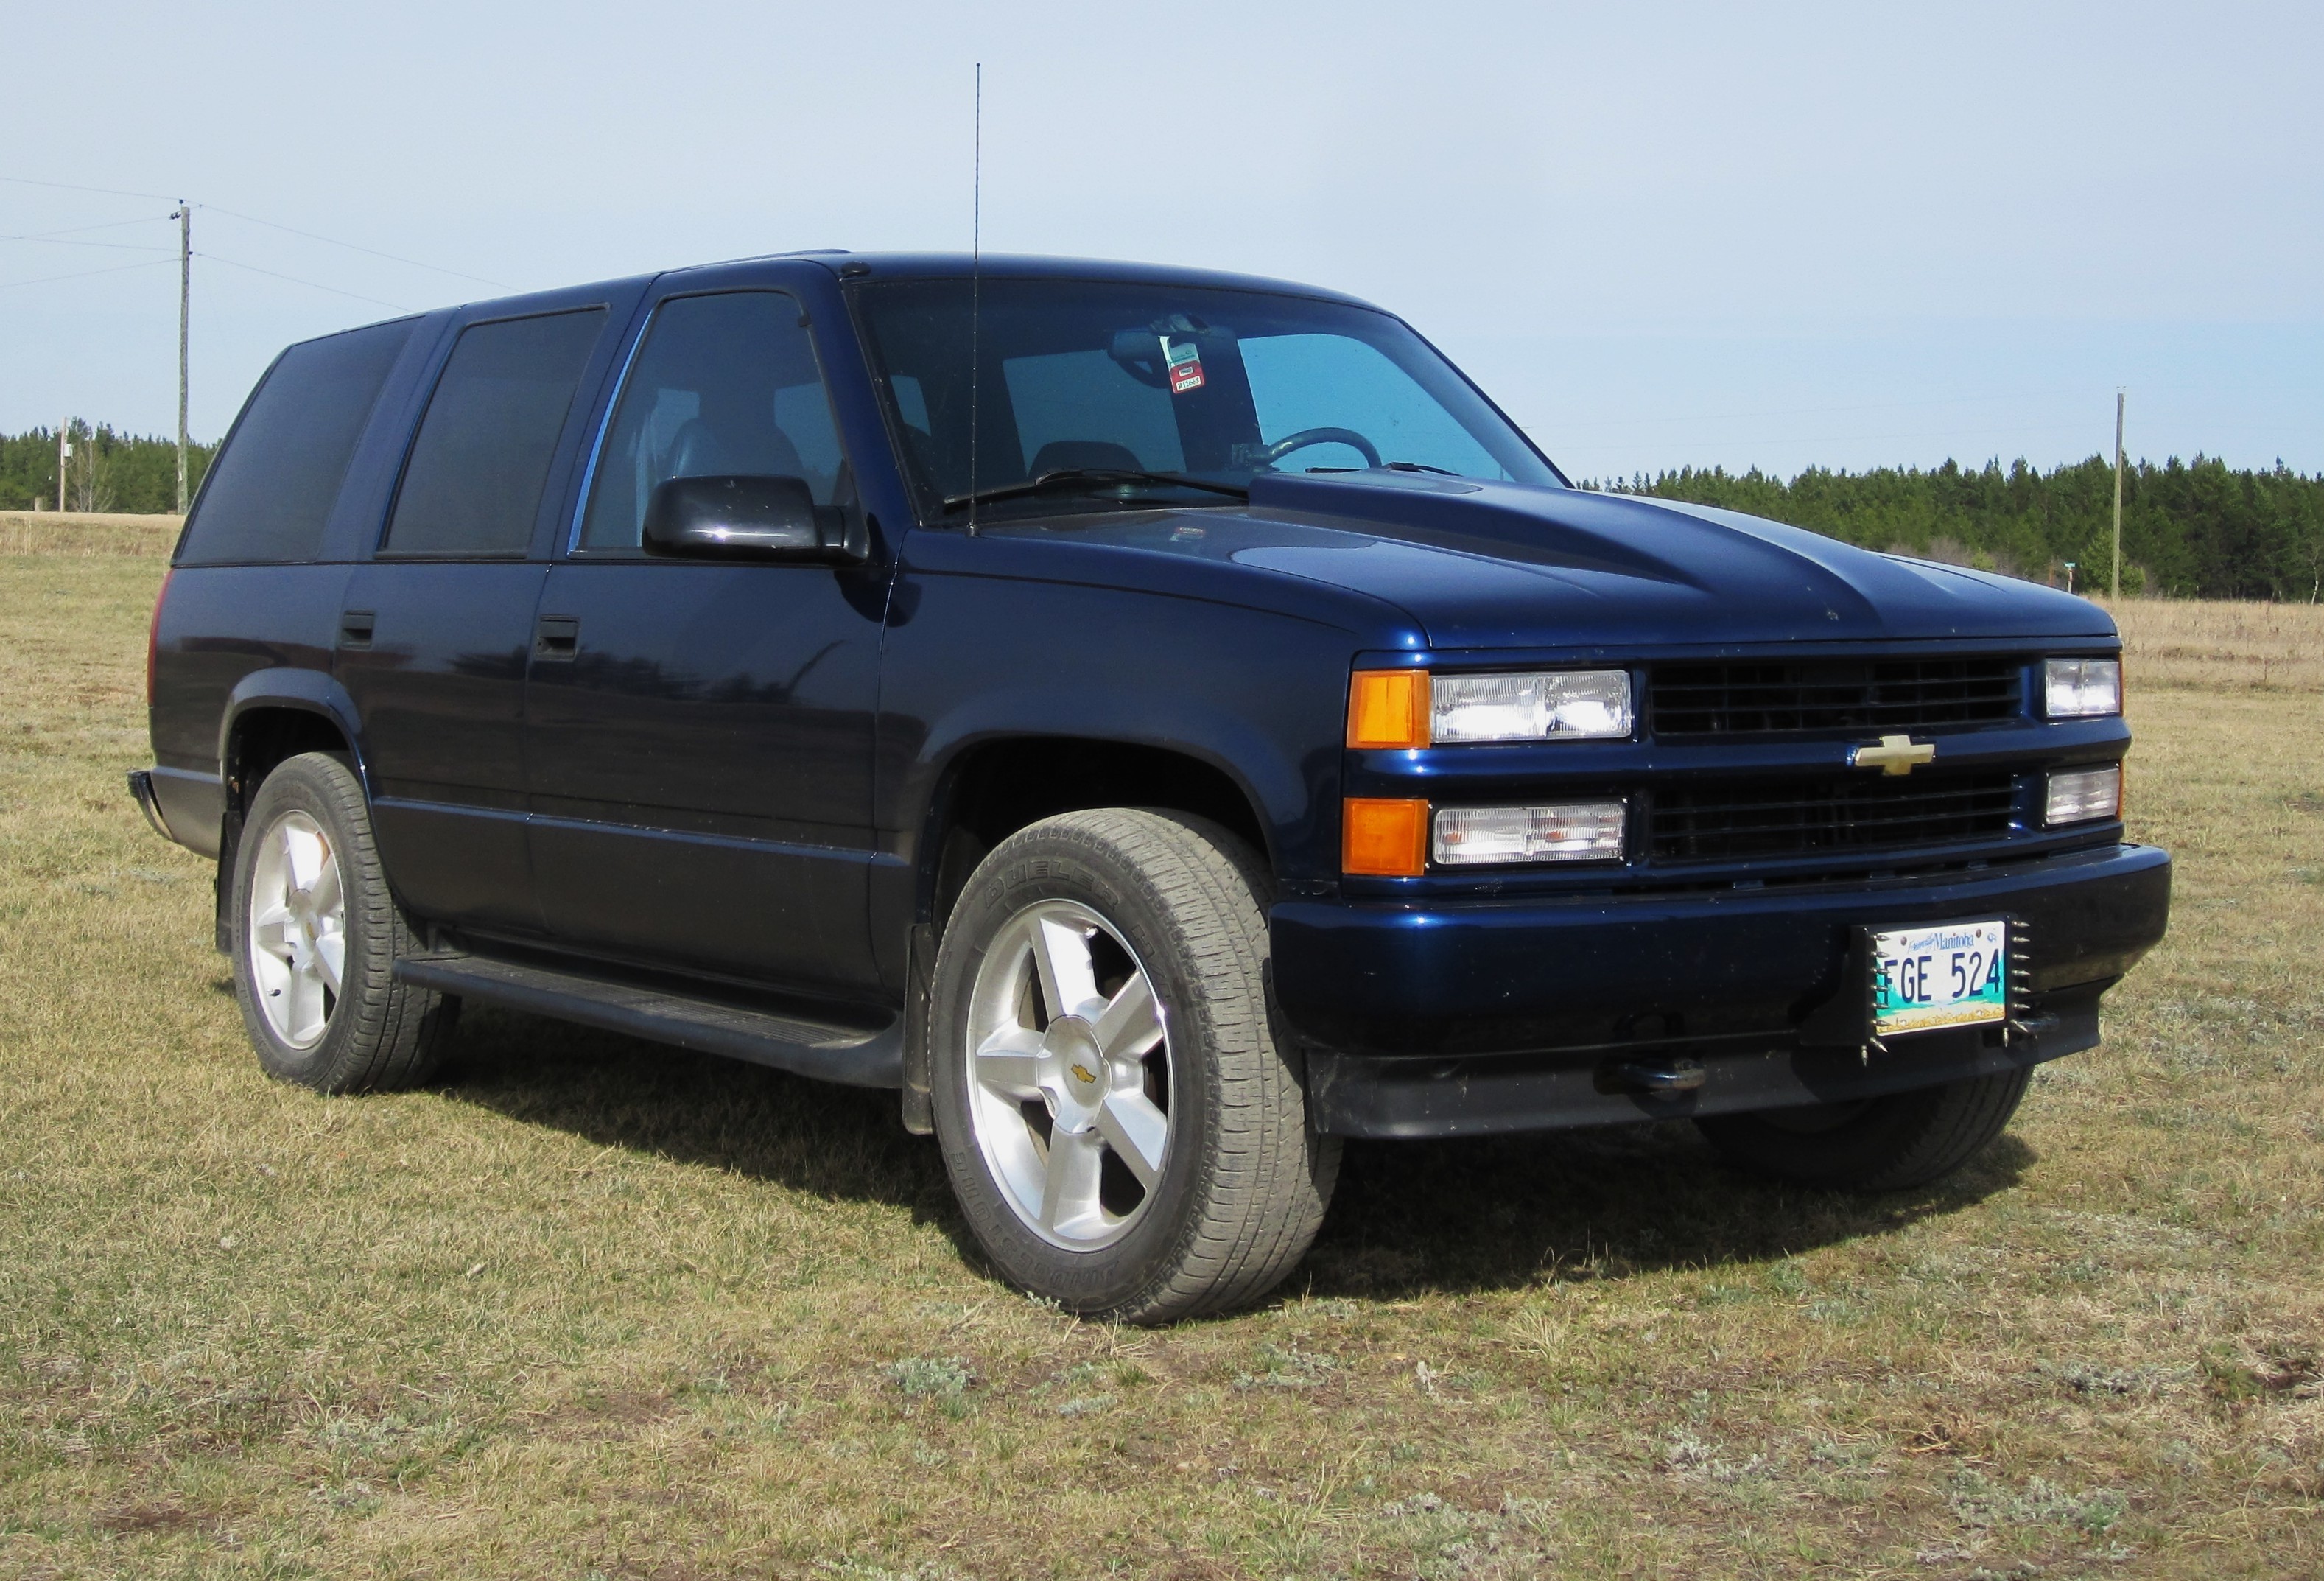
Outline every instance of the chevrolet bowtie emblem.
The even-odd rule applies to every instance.
[[[1851,749],[1849,763],[1853,767],[1879,768],[1888,776],[1906,776],[1917,766],[1933,761],[1937,750],[1933,744],[1914,744],[1908,735],[1890,735],[1882,736],[1877,744],[1858,746]]]

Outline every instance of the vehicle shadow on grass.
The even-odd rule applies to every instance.
[[[1922,1191],[1861,1197],[1764,1183],[1728,1169],[1683,1122],[1460,1142],[1350,1144],[1328,1220],[1313,1252],[1285,1284],[1286,1292],[1369,1298],[1521,1288],[1554,1275],[1610,1278],[1649,1270],[1777,1261],[1798,1251],[1884,1233],[1969,1206],[2015,1183],[2037,1155],[2009,1134],[1960,1176]],[[488,1010],[466,1014],[439,1088],[448,1098],[609,1146],[724,1170],[830,1198],[891,1204],[943,1230],[974,1267],[987,1266],[956,1211],[936,1145],[900,1130],[893,1093],[838,1086],[543,1019]]]
[[[2007,1133],[1959,1176],[1917,1191],[1858,1196],[1767,1182],[1728,1167],[1684,1121],[1450,1142],[1351,1143],[1326,1225],[1296,1279],[1313,1295],[1374,1296],[1518,1288],[1556,1276],[1610,1278],[1657,1270],[1773,1262],[1819,1246],[1894,1232],[1921,1219],[1959,1210],[2014,1184],[2038,1156],[2024,1141]]]
[[[778,1070],[520,1013],[466,1007],[438,1087],[449,1099],[484,1108],[525,1124],[565,1131],[595,1144],[737,1173],[816,1196],[909,1207],[916,1220],[938,1222],[961,1239],[940,1158],[927,1139],[908,1135],[899,1123],[897,1094],[807,1080]]]

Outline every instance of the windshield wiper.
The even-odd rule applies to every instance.
[[[1246,487],[1164,472],[1121,468],[1074,467],[1054,469],[1027,482],[1002,485],[944,498],[943,508],[948,513],[975,504],[991,503],[1055,492],[1068,492],[1112,485],[1145,484],[1185,487],[1248,500],[1250,493]]]
[[[1428,464],[1398,460],[1382,463],[1379,467],[1316,467],[1304,469],[1309,475],[1346,475],[1370,470],[1390,470],[1410,473],[1418,473],[1458,478],[1461,474]]]

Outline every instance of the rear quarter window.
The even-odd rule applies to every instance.
[[[402,555],[520,555],[528,548],[550,467],[579,380],[608,317],[604,309],[586,310],[474,324],[463,331],[433,393],[410,456],[382,553]]]
[[[320,553],[323,535],[352,457],[390,371],[419,320],[404,319],[296,345],[282,354],[254,392],[221,455],[212,466],[180,550],[180,563],[209,564],[312,560]]]

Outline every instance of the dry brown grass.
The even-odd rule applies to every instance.
[[[174,515],[0,512],[0,555],[49,554],[79,558],[100,556],[160,557],[171,553],[184,518]]]
[[[1143,1335],[1072,1321],[991,1283],[964,1248],[932,1147],[899,1133],[888,1100],[512,1016],[474,1017],[458,1066],[429,1092],[336,1102],[265,1082],[249,1055],[208,933],[206,866],[145,832],[119,773],[144,760],[139,675],[152,560],[0,556],[0,1574],[20,1576],[2269,1576],[2324,1570],[2324,735],[2312,696],[2173,685],[2135,692],[2134,818],[2181,859],[2173,937],[2110,1002],[2109,1046],[2046,1068],[2008,1140],[1947,1189],[1866,1202],[1771,1188],[1728,1175],[1683,1127],[1452,1146],[1356,1148],[1325,1235],[1283,1297],[1253,1314]]]
[[[2116,617],[2124,637],[2126,678],[2131,688],[2163,687],[2324,693],[2324,606],[2221,601],[2125,600],[2104,604]]]

